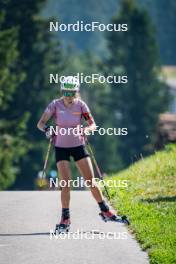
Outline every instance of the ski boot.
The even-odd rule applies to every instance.
[[[116,219],[116,215],[115,215],[110,211],[106,211],[108,212],[101,211],[101,213],[99,213],[99,214],[104,222],[111,221],[115,221]]]
[[[100,214],[99,212],[99,214],[104,222],[110,221],[124,223],[128,225],[129,225],[129,221],[126,216],[118,216],[114,214],[110,211],[104,212],[102,210]]]
[[[70,219],[66,219],[64,220],[63,218],[59,224],[56,224],[55,233],[61,234],[62,233],[68,233],[70,229],[70,223],[71,225]]]

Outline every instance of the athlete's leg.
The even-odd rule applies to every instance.
[[[61,198],[62,208],[69,208],[70,198],[70,184],[69,180],[71,180],[71,173],[70,166],[70,162],[66,160],[62,160],[58,162],[57,161],[57,166],[60,177],[60,180],[63,180],[62,185],[66,187],[62,187],[61,194]]]
[[[94,175],[94,173],[92,163],[90,157],[86,157],[81,159],[77,161],[76,160],[76,164],[80,172],[83,177],[89,184],[91,186],[90,189],[94,197],[98,203],[102,202],[103,200],[103,198],[100,190],[97,185],[95,185],[93,181]]]
[[[61,182],[62,180],[61,191],[61,196],[62,212],[61,219],[60,223],[56,225],[56,231],[58,231],[60,233],[64,232],[68,232],[68,231],[70,227],[70,213],[69,209],[70,197],[70,184],[69,180],[71,179],[71,174],[70,165],[68,160],[61,160],[57,162],[57,166],[60,178]]]
[[[78,168],[81,174],[84,178],[85,180],[89,180],[90,182],[90,188],[92,193],[98,204],[101,211],[102,216],[108,220],[116,219],[116,216],[112,213],[107,204],[103,199],[103,197],[100,190],[97,185],[95,185],[93,181],[94,173],[92,163],[90,157],[86,157],[81,159],[76,162]]]

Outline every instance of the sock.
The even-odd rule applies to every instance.
[[[109,211],[109,207],[108,206],[105,202],[106,201],[101,201],[103,202],[99,202],[98,204],[100,208],[101,211],[105,212]]]
[[[65,220],[70,218],[70,215],[69,208],[62,208],[62,218]]]

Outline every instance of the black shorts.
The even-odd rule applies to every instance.
[[[56,163],[62,160],[66,160],[70,161],[70,157],[72,156],[75,162],[76,161],[77,161],[81,159],[89,156],[89,155],[86,149],[85,145],[80,145],[80,146],[68,148],[59,147],[55,147],[55,155]]]

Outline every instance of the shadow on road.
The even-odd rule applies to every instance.
[[[4,237],[17,236],[36,236],[39,235],[37,236],[44,235],[50,235],[50,233],[48,232],[45,233],[45,232],[41,233],[28,233],[14,234],[0,234],[0,237]]]
[[[37,233],[22,233],[6,234],[0,234],[0,237],[9,237],[24,236],[42,236],[40,235],[48,236],[52,234],[53,233],[47,232],[39,232]],[[114,236],[114,233],[107,232],[109,233],[99,231],[97,230],[93,230],[89,231],[85,231],[73,232],[69,232],[69,234],[95,234],[100,235],[98,234],[107,235],[108,233],[108,236]]]

